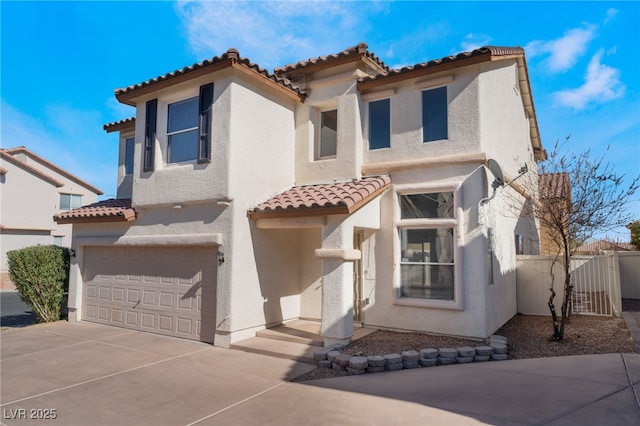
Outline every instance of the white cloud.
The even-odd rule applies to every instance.
[[[607,24],[618,14],[618,10],[614,8],[609,8],[606,13],[606,17],[603,23],[606,25]]]
[[[464,40],[460,44],[462,51],[471,51],[479,48],[485,46],[490,45],[492,39],[488,36],[483,34],[476,34],[470,33],[465,36]]]
[[[599,103],[618,98],[624,95],[625,87],[620,80],[619,70],[601,63],[602,58],[604,54],[604,50],[600,49],[590,60],[585,77],[584,84],[577,88],[560,91],[553,94],[554,99],[558,104],[576,109],[582,109],[591,103]]]
[[[529,43],[525,48],[526,53],[528,57],[543,56],[547,56],[545,63],[550,70],[556,72],[562,72],[571,68],[586,51],[589,44],[595,36],[597,26],[585,24],[584,27],[567,30],[562,37],[553,40],[547,41],[536,40]]]
[[[350,2],[328,2],[322,1],[300,2],[282,2],[274,1],[254,2],[236,1],[206,2],[184,1],[176,3],[175,9],[186,30],[191,49],[199,56],[206,57],[222,54],[232,47],[237,48],[241,55],[264,67],[272,67],[330,53],[336,53],[360,42],[367,25],[359,21],[358,4]]]

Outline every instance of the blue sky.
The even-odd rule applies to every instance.
[[[267,69],[305,59],[338,52],[363,41],[390,67],[410,65],[487,45],[522,46],[525,50],[543,145],[550,150],[556,140],[572,135],[565,149],[579,152],[589,148],[599,156],[610,146],[606,159],[629,178],[640,170],[640,2],[309,2],[238,2],[224,1],[190,2],[147,1],[139,2],[0,2],[0,7],[1,27],[0,145],[5,148],[23,145],[103,190],[106,198],[116,193],[117,135],[104,133],[102,124],[133,116],[133,108],[117,103],[112,90],[140,82],[225,52],[230,47]],[[640,218],[640,200],[626,206]],[[628,230],[609,236],[628,241]]]

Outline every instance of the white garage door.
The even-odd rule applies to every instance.
[[[83,320],[213,343],[215,332],[216,289],[217,260],[215,248],[187,247],[86,247],[84,262]]]

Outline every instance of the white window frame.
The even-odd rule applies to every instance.
[[[59,193],[59,207],[58,205],[59,210],[64,211],[69,211],[82,206],[82,194],[63,193]],[[69,208],[62,208],[62,196],[65,195],[69,196]],[[74,199],[79,200],[77,206],[73,201]]]
[[[339,136],[339,132],[338,130],[340,118],[339,115],[339,111],[337,105],[331,105],[317,110],[317,131],[315,132],[314,145],[314,161],[331,160],[336,159],[338,150]],[[322,156],[322,122],[323,114],[332,111],[336,111],[336,143],[335,154]]]
[[[166,114],[165,118],[166,122],[165,128],[165,132],[166,158],[166,164],[181,164],[197,162],[198,158],[197,152],[195,158],[181,161],[171,161],[170,156],[171,148],[170,144],[170,140],[171,136],[177,135],[199,129],[198,124],[194,127],[186,128],[171,132],[168,131],[169,115],[169,110],[172,105],[184,102],[191,101],[195,101],[197,106],[199,103],[199,97],[197,94],[195,97],[193,96],[180,99],[166,103]],[[195,143],[197,148],[198,145],[198,139],[199,135],[196,135]],[[198,122],[199,118],[195,121]]]
[[[394,244],[394,273],[393,280],[395,305],[464,311],[464,293],[462,275],[462,268],[463,262],[461,237],[463,233],[462,191],[460,190],[461,184],[456,184],[436,186],[422,186],[398,184],[394,186],[395,197],[393,238]],[[402,252],[400,229],[439,229],[445,228],[453,230],[454,288],[454,300],[443,300],[401,297],[401,291],[402,280],[401,275]],[[453,193],[454,210],[452,218],[401,219],[400,195],[448,192]]]

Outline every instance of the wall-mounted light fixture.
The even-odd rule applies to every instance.
[[[220,250],[217,251],[217,256],[218,264],[221,266],[225,261],[224,253]]]

